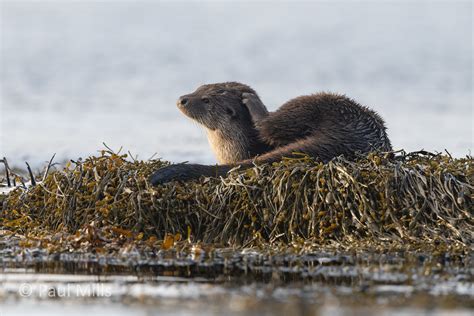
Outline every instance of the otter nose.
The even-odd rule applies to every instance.
[[[178,106],[186,106],[186,105],[188,102],[188,98],[184,97],[180,97],[178,100]]]

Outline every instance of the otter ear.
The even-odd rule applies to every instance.
[[[236,110],[230,107],[226,107],[226,109],[225,109],[227,114],[232,118],[236,118],[237,116],[237,112],[235,111]]]

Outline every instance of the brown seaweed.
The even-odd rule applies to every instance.
[[[434,249],[450,249],[467,250],[472,247],[474,223],[473,213],[474,161],[472,157],[453,159],[450,155],[422,152],[372,153],[353,162],[339,157],[324,165],[306,156],[290,158],[271,164],[256,164],[248,170],[235,169],[225,178],[204,178],[187,183],[175,182],[156,187],[150,185],[148,178],[152,172],[168,164],[161,160],[139,161],[106,149],[98,156],[68,163],[63,170],[52,171],[34,186],[27,188],[20,187],[0,199],[1,207],[0,226],[6,234],[24,236],[24,247],[36,242],[54,250],[88,247],[101,250],[113,241],[121,245],[128,243],[166,249],[188,243],[242,247],[272,245],[285,245],[298,248],[328,246],[340,249],[430,247]]]

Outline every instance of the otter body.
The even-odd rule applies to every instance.
[[[254,160],[261,162],[277,161],[284,157],[292,156],[294,152],[305,153],[324,162],[341,155],[351,159],[357,153],[367,153],[374,150],[390,151],[391,147],[382,118],[375,112],[342,95],[322,93],[298,97],[287,102],[274,112],[269,112],[254,90],[246,85],[234,82],[202,85],[193,93],[179,97],[178,107],[184,114],[203,125],[207,130],[209,142],[220,164],[216,166],[189,164],[172,165],[158,170],[151,178],[152,185],[177,180],[186,180],[203,176],[221,176],[235,166],[250,167]]]

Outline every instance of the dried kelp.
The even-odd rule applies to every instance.
[[[326,164],[319,163],[308,157],[290,158],[271,164],[258,164],[247,170],[234,169],[225,179],[206,178],[184,183],[174,182],[153,188],[147,180],[150,174],[169,163],[158,160],[138,161],[105,149],[100,156],[69,163],[63,170],[51,172],[34,186],[16,189],[3,198],[0,225],[4,231],[46,241],[51,245],[67,242],[85,242],[99,248],[117,236],[151,245],[158,240],[164,249],[185,240],[201,241],[208,244],[239,247],[273,244],[331,246],[350,248],[419,245],[465,249],[472,247],[474,223],[472,199],[474,191],[474,161],[472,157],[455,159],[448,155],[422,152],[412,153],[372,153],[353,162],[339,157]]]

